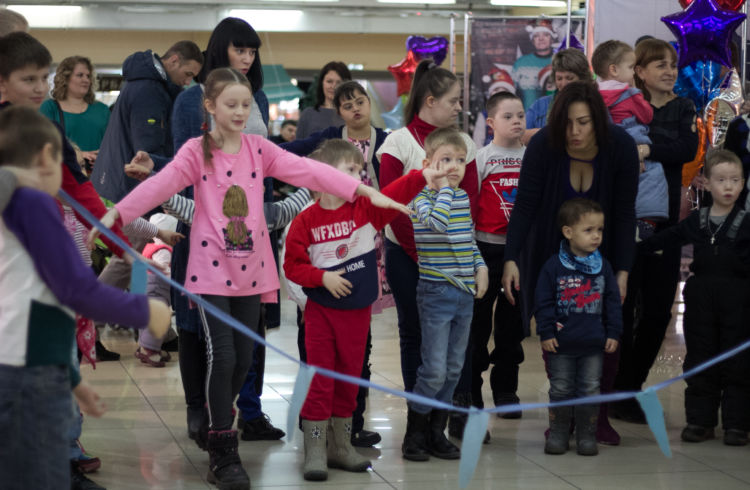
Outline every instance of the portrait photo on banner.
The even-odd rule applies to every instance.
[[[540,97],[551,94],[555,90],[554,79],[551,75],[551,61],[554,54],[565,40],[568,31],[566,19],[550,18],[533,19],[473,18],[471,28],[471,63],[469,108],[471,112],[469,132],[479,144],[485,144],[493,139],[486,125],[485,101],[494,93],[501,91],[509,91],[519,95],[526,110]],[[583,39],[584,19],[573,19],[571,23],[571,39]]]

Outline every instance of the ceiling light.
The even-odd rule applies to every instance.
[[[377,0],[378,3],[404,4],[417,4],[421,5],[430,4],[442,4],[446,5],[450,4],[454,4],[457,2],[454,0]]]
[[[301,25],[304,14],[302,10],[268,10],[246,9],[232,9],[227,13],[231,17],[237,17],[246,21],[257,31],[265,31],[280,32],[298,29]]]
[[[82,7],[74,5],[11,5],[6,8],[22,14],[33,28],[67,28],[75,26],[80,19]]]
[[[271,2],[275,3],[280,2],[284,2],[305,3],[336,3],[340,1],[341,0],[261,0],[264,2]]]
[[[20,13],[25,16],[32,16],[41,14],[56,15],[76,13],[80,11],[82,7],[73,5],[11,5],[6,8]]]
[[[558,8],[567,6],[567,2],[562,0],[490,0],[490,4],[496,6],[506,6],[529,7],[539,7]]]

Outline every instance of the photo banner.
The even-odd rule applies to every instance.
[[[554,80],[551,76],[550,66],[553,53],[559,49],[567,34],[567,20],[563,18],[532,19],[528,18],[473,18],[471,28],[471,66],[469,99],[468,107],[472,115],[469,130],[478,146],[483,146],[493,139],[487,131],[485,106],[487,98],[494,93],[507,90],[520,96],[526,110],[538,98],[554,91]],[[583,39],[585,20],[579,17],[571,20],[571,34],[579,40]]]

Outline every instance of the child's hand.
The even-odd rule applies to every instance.
[[[83,158],[89,161],[92,166],[93,166],[98,156],[98,154],[99,150],[96,150],[92,151],[82,151],[81,153]]]
[[[373,205],[380,208],[397,210],[406,215],[409,216],[410,212],[409,208],[402,204],[395,201],[372,188],[363,184],[360,184],[357,189],[357,194],[368,197]]]
[[[98,394],[85,382],[81,381],[73,390],[73,394],[78,404],[80,409],[84,414],[99,418],[106,412],[107,408],[105,404],[101,400]]]
[[[342,269],[337,271],[328,271],[324,272],[322,280],[325,287],[337,300],[350,294],[352,286],[351,282],[341,276],[346,272]]]
[[[172,315],[171,308],[161,301],[154,298],[148,298],[149,312],[149,316],[148,329],[154,337],[160,339],[165,336],[171,324],[171,317]]]
[[[613,353],[617,350],[619,342],[618,341],[614,339],[608,338],[606,341],[604,349],[606,353]]]
[[[169,230],[163,229],[158,229],[157,237],[165,243],[171,246],[173,246],[179,242],[185,237],[183,234]]]
[[[100,220],[105,227],[110,228],[112,227],[120,216],[116,208],[111,208]],[[92,228],[88,235],[87,242],[87,246],[90,250],[94,250],[96,240],[101,232],[96,228]]]
[[[138,180],[143,181],[148,178],[151,172],[148,168],[140,164],[134,163],[130,163],[125,165],[124,170],[127,176]]]
[[[475,296],[478,300],[483,297],[487,291],[488,287],[488,267],[480,267],[475,274],[476,292]]]
[[[154,163],[150,156],[147,152],[143,151],[138,151],[129,164],[136,164],[141,166],[148,170],[149,174],[154,168]]]
[[[541,345],[543,350],[549,352],[556,353],[559,346],[558,342],[557,342],[556,338],[551,338],[553,339],[545,340],[541,341]]]
[[[424,168],[422,172],[423,177],[424,177],[428,187],[435,189],[439,188],[438,185],[438,179],[443,183],[447,183],[447,172],[444,170],[439,170],[431,168]]]

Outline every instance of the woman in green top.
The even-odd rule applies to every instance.
[[[57,68],[52,93],[52,99],[46,100],[39,110],[47,117],[63,126],[67,138],[77,145],[83,153],[83,157],[93,164],[95,160],[108,123],[110,112],[108,107],[101,102],[95,100],[93,84],[93,68],[91,62],[88,58],[79,56],[71,56],[63,60]]]

